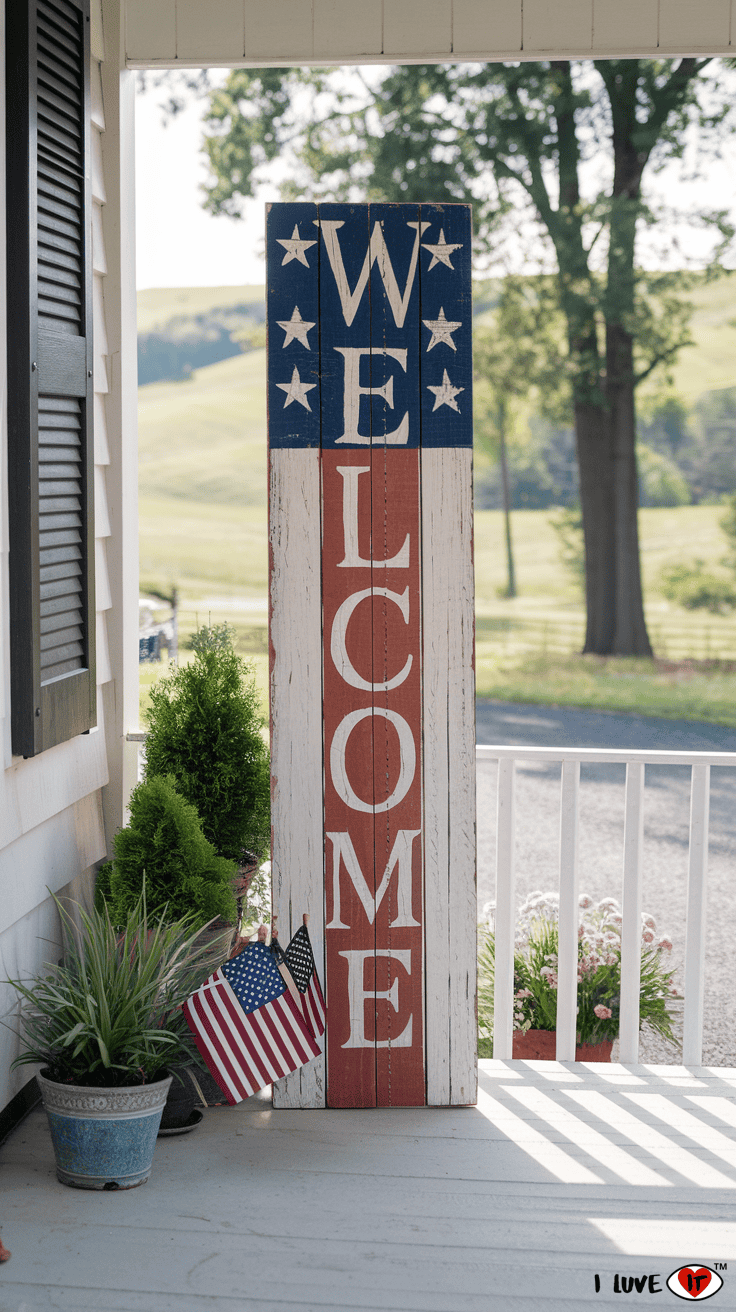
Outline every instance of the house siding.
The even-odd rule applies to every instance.
[[[392,4],[371,0],[272,0],[268,5],[255,0],[125,0],[125,49],[129,67],[275,65],[321,62],[423,62],[427,60],[520,60],[544,57],[608,57],[732,52],[733,0],[622,0],[615,5],[609,0],[392,0]]]
[[[0,652],[0,786],[0,978],[29,977],[58,955],[59,931],[57,913],[49,893],[83,899],[90,897],[96,865],[108,853],[102,805],[109,777],[105,725],[106,688],[112,677],[107,628],[112,595],[107,565],[111,523],[107,494],[107,471],[110,461],[107,415],[110,380],[104,282],[106,270],[102,215],[106,198],[102,144],[105,122],[100,73],[102,16],[99,0],[93,0],[92,33],[92,135],[91,166],[93,203],[95,451],[95,522],[98,719],[98,728],[27,760],[12,755],[10,725],[10,656],[9,633],[5,245],[5,224],[0,225],[0,398],[2,402],[0,480],[0,603],[2,610]],[[8,1069],[17,1052],[17,1000],[12,989],[0,983],[0,1055],[0,1109],[6,1106],[33,1074],[32,1068]],[[5,215],[5,86],[0,89],[0,209]],[[0,5],[0,39],[4,16]]]

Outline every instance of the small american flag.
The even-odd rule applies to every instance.
[[[300,994],[302,1009],[307,1026],[316,1040],[325,1033],[326,1017],[325,1003],[317,972],[305,917],[305,922],[293,937],[285,952],[286,963]]]
[[[224,965],[184,1003],[183,1011],[198,1048],[210,1071],[230,1104],[234,1104],[320,1055],[321,1049],[306,1023],[299,1007],[284,981],[269,947],[262,943],[253,943]]]

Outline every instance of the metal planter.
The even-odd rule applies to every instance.
[[[163,1110],[171,1082],[171,1076],[152,1084],[121,1088],[88,1087],[59,1084],[39,1075],[38,1081],[49,1123],[56,1159],[57,1178],[64,1184],[79,1188],[102,1190],[129,1189],[144,1183],[150,1175],[154,1150]]]

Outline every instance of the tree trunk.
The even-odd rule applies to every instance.
[[[579,401],[575,407],[575,421],[585,553],[585,575],[587,620],[584,653],[609,654],[613,650],[616,596],[615,554],[611,548],[614,538],[614,497],[610,415],[601,407]]]
[[[647,631],[643,605],[638,528],[638,484],[636,454],[633,342],[631,335],[619,324],[609,324],[606,331],[607,361],[607,393],[610,407],[611,445],[613,460],[615,578],[615,618],[612,649],[615,654],[651,657],[653,653]]]
[[[502,493],[505,529],[508,581],[506,595],[510,598],[516,597],[517,593],[515,578],[515,570],[512,545],[510,517],[511,502],[506,440],[506,411],[505,404],[501,401],[498,411],[499,454],[501,473]]]

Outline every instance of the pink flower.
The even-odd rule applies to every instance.
[[[593,900],[589,895],[585,894],[581,894],[579,897],[579,907],[585,910],[590,908],[593,904]]]
[[[610,1019],[613,1012],[602,1004],[599,1004],[594,1007],[594,1012],[597,1017],[602,1020]]]
[[[662,936],[657,944],[658,948],[666,950],[671,951],[673,947],[672,941],[666,936]]]
[[[654,936],[653,932],[649,928],[643,932],[642,937],[642,941],[647,944],[651,944],[654,940]]]

